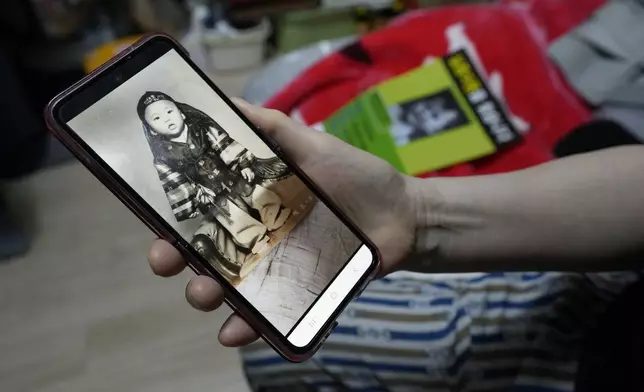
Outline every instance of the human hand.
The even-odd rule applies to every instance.
[[[214,203],[214,198],[211,193],[207,189],[200,185],[196,185],[196,194],[195,198],[199,201],[200,204],[205,205],[209,205]]]
[[[379,249],[382,259],[380,275],[384,275],[399,268],[406,256],[410,254],[414,245],[416,221],[415,198],[410,190],[408,177],[401,174],[385,161],[350,145],[331,135],[311,129],[292,120],[281,112],[255,107],[241,100],[234,101],[248,119],[267,132],[287,155],[351,218]],[[198,310],[209,311],[217,309],[224,302],[224,291],[214,280],[205,276],[198,276],[193,278],[186,288],[186,296],[189,303]],[[154,272],[161,276],[174,276],[187,266],[178,251],[168,243],[160,240],[153,245],[149,255],[149,262]],[[258,335],[240,316],[232,315],[220,330],[219,339],[223,345],[233,347],[247,344],[257,339]]]
[[[255,175],[251,168],[246,168],[241,171],[242,176],[246,181],[251,182],[252,182],[255,177]]]

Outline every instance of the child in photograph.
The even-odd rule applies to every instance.
[[[287,167],[279,158],[259,159],[235,140],[216,122],[204,113],[186,104],[177,102],[168,95],[161,92],[145,92],[137,104],[137,113],[141,121],[154,158],[154,164],[177,221],[182,221],[203,215],[203,220],[192,240],[193,245],[223,276],[232,281],[239,278],[241,268],[250,255],[260,254],[268,249],[268,233],[282,227],[292,213],[290,209],[283,206],[281,198],[274,192],[263,186],[263,182],[283,179],[290,175]]]

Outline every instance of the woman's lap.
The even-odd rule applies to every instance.
[[[338,321],[339,325],[316,356],[304,364],[291,364],[282,359],[263,343],[256,343],[242,350],[245,371],[253,390],[326,391],[422,391],[474,391],[497,390],[528,391],[572,391],[578,353],[584,333],[592,326],[597,316],[616,294],[637,278],[636,274],[588,275],[549,273],[497,273],[466,279],[441,279],[440,275],[401,275],[373,282],[358,299],[351,304]]]

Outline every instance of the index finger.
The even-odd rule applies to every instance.
[[[233,101],[236,105],[249,120],[264,131],[287,153],[298,163],[302,163],[314,153],[320,144],[320,137],[323,133],[312,130],[305,126],[296,122],[283,113],[276,110],[254,106],[241,99],[233,98]]]
[[[167,277],[177,275],[185,269],[186,263],[178,250],[168,242],[158,239],[153,244],[149,252],[148,260],[151,268],[156,275]]]

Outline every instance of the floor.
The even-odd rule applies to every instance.
[[[189,307],[184,299],[184,287],[192,273],[187,271],[174,279],[162,279],[151,274],[146,262],[146,254],[154,235],[78,163],[68,163],[39,172],[30,177],[6,186],[13,212],[19,216],[33,235],[32,250],[25,256],[0,266],[0,391],[25,392],[126,391],[130,392],[199,391],[239,392],[248,390],[240,369],[237,350],[221,348],[216,338],[219,327],[229,313],[228,309],[204,315]],[[229,74],[213,77],[228,95],[238,95],[249,74]]]

